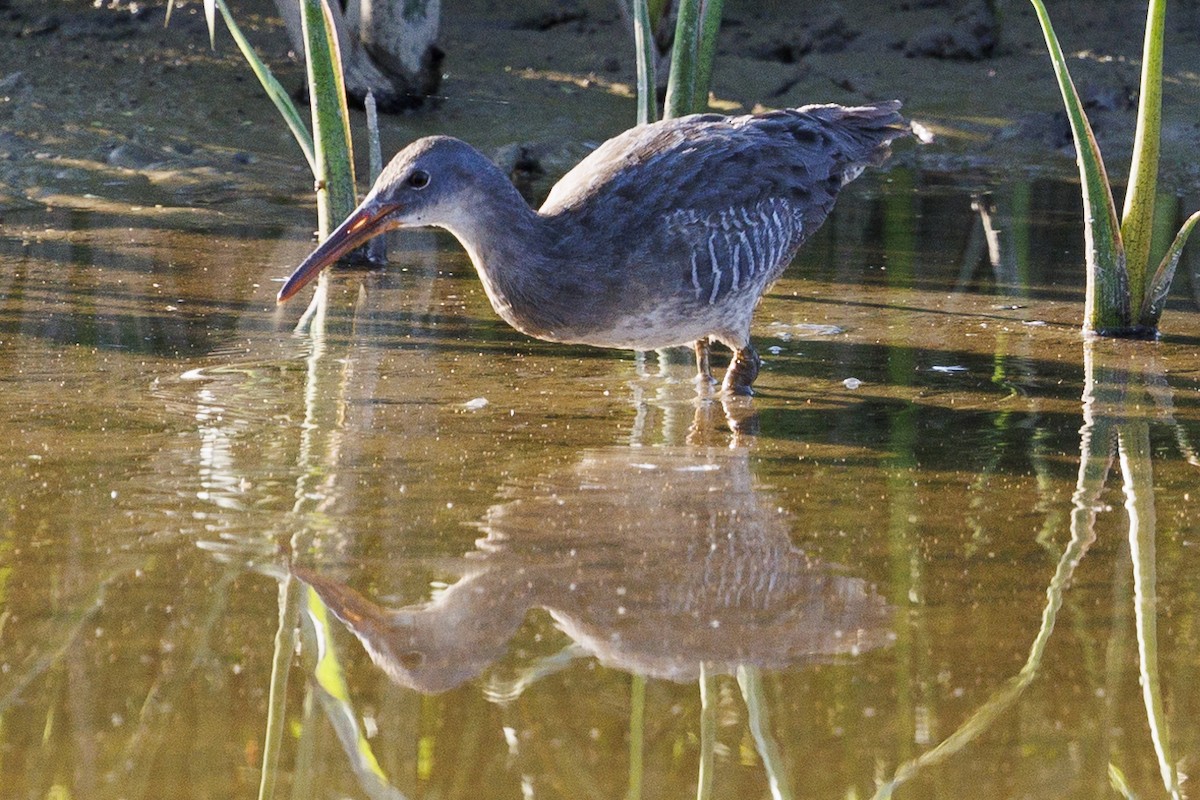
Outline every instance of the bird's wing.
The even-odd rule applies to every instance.
[[[690,209],[676,211],[666,217],[663,233],[668,246],[686,253],[685,282],[697,304],[716,304],[731,294],[744,292],[756,298],[768,284],[773,282],[792,257],[806,235],[802,212],[785,198],[771,197],[750,206],[729,207],[702,214]]]
[[[634,128],[608,141],[577,165],[554,188],[538,213],[561,221],[561,237],[572,242],[568,252],[594,252],[597,270],[625,260],[656,268],[633,272],[647,282],[669,281],[671,287],[645,285],[647,292],[677,288],[704,303],[714,303],[753,280],[760,291],[777,278],[806,237],[824,221],[843,185],[867,165],[884,159],[889,141],[904,133],[895,104],[857,109],[823,106],[738,117],[696,115]]]
[[[887,156],[890,141],[908,132],[895,102],[863,107],[812,106],[737,117],[695,115],[633,128],[602,144],[558,182],[539,211],[546,216],[572,210],[581,212],[598,205],[628,206],[641,216],[688,208],[701,211],[738,206],[749,207],[769,197],[784,197],[800,205],[823,205],[821,197],[810,199],[812,193],[833,195],[865,166],[879,163]]]

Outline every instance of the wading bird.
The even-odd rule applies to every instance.
[[[709,347],[715,340],[734,351],[722,385],[726,393],[748,395],[762,363],[750,342],[751,316],[761,297],[778,278],[804,242],[827,217],[842,186],[887,157],[891,141],[910,132],[895,101],[857,107],[816,105],[744,116],[694,115],[635,127],[604,143],[558,181],[539,210],[531,209],[501,170],[465,142],[446,136],[423,137],[400,151],[383,171],[363,202],[294,272],[278,294],[282,304],[323,269],[376,235],[398,228],[436,226],[452,232],[469,254],[495,312],[520,332],[549,341],[638,350],[693,344],[699,375],[710,382]]]

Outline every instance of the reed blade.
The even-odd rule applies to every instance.
[[[700,0],[681,0],[678,12],[663,118],[670,119],[681,117],[693,113],[692,100],[695,89],[696,65],[696,51],[695,46],[699,28]]]
[[[1190,216],[1184,223],[1146,287],[1145,295],[1139,316],[1139,323],[1151,328],[1157,328],[1183,249],[1192,231],[1200,220],[1200,210]]]
[[[270,99],[277,109],[302,150],[311,170],[316,174],[316,164],[313,139],[304,123],[301,115],[286,89],[278,81],[268,67],[257,54],[236,23],[224,0],[216,0],[217,7],[236,44]]]
[[[1128,329],[1131,323],[1130,312],[1129,278],[1120,227],[1108,179],[1099,148],[1066,64],[1066,60],[1042,0],[1031,0],[1039,20],[1071,127],[1076,149],[1085,217],[1085,241],[1087,264],[1087,291],[1084,329],[1093,332],[1108,332]]]
[[[383,161],[380,137],[376,102],[373,92],[368,91],[364,102],[368,135],[368,150],[369,180],[372,185],[376,182],[383,169]],[[366,248],[368,260],[375,264],[385,264],[387,260],[387,252],[388,236],[376,236],[368,241]]]
[[[210,35],[210,48],[215,48],[216,12],[216,0],[204,0],[203,7],[206,22]]]
[[[693,88],[692,106],[694,111],[701,112],[707,108],[710,89],[712,72],[716,51],[716,43],[723,7],[723,0],[702,0],[700,15],[700,28],[696,56],[696,70]]]
[[[664,117],[670,119],[706,110],[723,0],[681,0],[678,13],[666,99]]]
[[[657,118],[656,76],[653,28],[651,24],[648,0],[633,0],[633,16],[636,57],[637,89],[637,121],[639,125],[654,122]]]
[[[302,0],[302,24],[306,47],[308,83],[313,125],[320,238],[324,239],[336,224],[347,217],[356,205],[356,194],[348,108],[346,103],[340,50],[332,14],[326,0]]]
[[[1143,298],[1147,298],[1146,274],[1149,268],[1155,208],[1156,188],[1159,166],[1162,100],[1163,40],[1166,0],[1150,0],[1148,4],[1136,129],[1129,179],[1122,216],[1121,233],[1127,260],[1131,297],[1144,309]],[[1144,319],[1136,319],[1135,324],[1146,324]]]

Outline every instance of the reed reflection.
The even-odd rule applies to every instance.
[[[310,585],[395,682],[425,692],[443,691],[476,677],[506,652],[508,642],[531,608],[545,608],[573,641],[576,652],[593,656],[605,665],[644,676],[689,682],[706,672],[732,674],[742,665],[776,669],[840,658],[884,645],[890,640],[888,605],[868,582],[805,555],[788,538],[790,522],[767,493],[755,487],[746,451],[681,447],[613,448],[586,451],[573,469],[507,485],[479,525],[484,534],[458,564],[462,577],[428,601],[395,609],[381,606],[344,584],[309,568],[294,567],[292,572]]]
[[[1181,781],[1169,731],[1159,667],[1155,502],[1150,430],[1152,421],[1172,426],[1181,456],[1193,466],[1200,466],[1200,456],[1174,415],[1173,395],[1162,364],[1143,342],[1085,341],[1083,355],[1085,376],[1078,476],[1072,500],[1071,539],[1062,551],[1046,592],[1047,600],[1025,664],[949,735],[922,754],[901,764],[876,791],[874,800],[885,800],[925,769],[948,760],[990,728],[1019,700],[1038,674],[1075,572],[1097,538],[1097,516],[1104,505],[1101,498],[1115,463],[1119,462],[1128,524],[1128,543],[1133,576],[1133,616],[1136,624],[1138,675],[1150,738],[1166,798],[1181,799]],[[1109,762],[1107,778],[1115,790],[1133,797],[1121,766],[1115,760]],[[1119,645],[1110,648],[1109,657],[1117,665],[1128,656]],[[1113,604],[1127,596],[1116,591]]]
[[[1093,509],[1115,459],[1119,462],[1129,526],[1128,537],[1133,573],[1133,613],[1137,631],[1139,679],[1152,743],[1166,796],[1181,798],[1180,780],[1168,731],[1159,666],[1156,549],[1157,538],[1150,428],[1155,418],[1172,426],[1181,455],[1194,466],[1200,466],[1200,459],[1185,430],[1174,418],[1173,398],[1162,363],[1145,347],[1088,341],[1084,351],[1086,382],[1084,397],[1085,425],[1081,432],[1081,464],[1077,503],[1090,499]],[[1089,526],[1095,523],[1095,511],[1090,512]],[[1113,782],[1121,775],[1118,767]]]

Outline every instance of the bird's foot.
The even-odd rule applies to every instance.
[[[749,396],[753,394],[752,385],[758,374],[761,366],[761,359],[751,345],[735,350],[733,359],[726,371],[722,385],[722,390],[726,393],[732,395]]]

